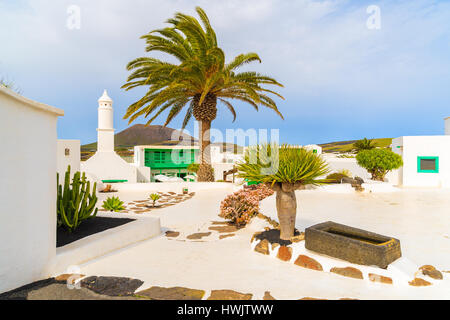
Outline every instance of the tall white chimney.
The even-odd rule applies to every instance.
[[[114,138],[113,115],[113,101],[108,95],[106,89],[98,101],[99,105],[98,112],[98,143],[97,152],[114,152]]]
[[[445,135],[450,135],[450,117],[448,117],[444,119],[445,123]]]

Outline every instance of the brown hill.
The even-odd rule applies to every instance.
[[[179,141],[181,138],[185,141],[195,141],[192,136],[182,133],[178,130],[158,125],[152,125],[146,126],[142,124],[137,124],[120,132],[115,135],[115,149],[127,148],[131,148],[137,145],[145,145],[158,144],[167,141]],[[97,148],[97,142],[85,145],[80,148],[86,151],[95,151]]]

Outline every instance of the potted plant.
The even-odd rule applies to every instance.
[[[280,227],[280,238],[283,240],[289,240],[294,236],[297,205],[295,190],[304,189],[307,184],[318,185],[326,182],[322,177],[329,173],[328,166],[324,160],[318,155],[308,150],[287,145],[283,145],[280,147],[276,145],[261,145],[263,146],[250,147],[246,153],[245,160],[237,165],[240,177],[252,181],[264,183],[274,191],[276,192],[276,204]],[[273,168],[269,169],[270,164]]]

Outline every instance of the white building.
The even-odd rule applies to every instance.
[[[404,164],[399,170],[399,185],[407,187],[450,187],[450,118],[445,118],[445,135],[427,136],[405,136],[394,139],[391,146],[392,151],[402,156]]]
[[[238,162],[243,161],[244,157],[244,153],[243,148],[238,147],[238,150],[235,150],[233,145],[231,145],[230,149],[227,149],[228,144],[224,146],[220,144],[216,144],[210,146],[211,154],[211,162],[214,164],[231,164],[233,165]]]
[[[154,181],[156,175],[166,175],[172,177],[178,177],[183,178],[189,174],[187,169],[190,164],[199,162],[199,145],[193,145],[173,144],[175,145],[142,145],[134,147],[134,165],[137,167],[148,167],[151,171],[151,176],[150,181]],[[232,169],[237,161],[243,160],[243,153],[235,153],[231,150],[227,150],[221,145],[210,145],[211,159],[211,164],[214,170],[215,180],[223,180],[223,173]]]
[[[3,150],[0,161],[0,201],[2,208],[0,212],[0,283],[0,293],[50,276],[53,261],[56,255],[56,215],[57,127],[57,117],[65,115],[62,110],[28,99],[10,90],[0,86],[0,134]]]
[[[307,145],[302,148],[304,148],[309,151],[314,151],[312,152],[319,155],[322,154],[322,147],[319,147],[321,146],[314,144],[310,144],[312,145]]]
[[[150,173],[145,167],[139,168],[136,166],[128,163],[117,154],[114,149],[114,134],[115,130],[113,124],[113,101],[108,95],[106,89],[98,101],[99,106],[98,111],[98,133],[97,152],[91,158],[86,161],[81,163],[81,170],[85,172],[95,180],[106,183],[117,182],[127,182],[131,183],[142,182],[149,178]]]
[[[80,140],[69,140],[57,139],[57,171],[59,174],[59,183],[63,185],[65,174],[69,165],[70,165],[71,169],[71,179],[76,172],[80,171],[80,162],[81,155],[80,144]]]

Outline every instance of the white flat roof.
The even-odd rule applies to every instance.
[[[166,146],[168,145],[137,145],[139,146],[135,146],[135,147],[143,149],[199,149],[199,146],[180,145]]]
[[[8,96],[30,107],[31,107],[50,113],[54,114],[58,116],[64,116],[64,111],[61,109],[56,108],[27,98],[17,93],[12,90],[2,86],[0,86],[0,94],[3,94]]]

